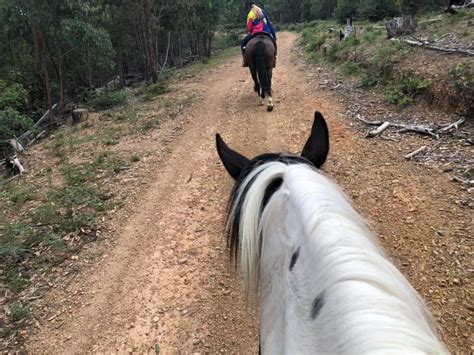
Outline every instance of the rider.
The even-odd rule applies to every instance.
[[[269,35],[272,40],[274,44],[275,50],[275,59],[276,61],[277,49],[276,38],[276,34],[273,26],[266,13],[263,9],[256,5],[254,1],[250,1],[248,6],[249,12],[247,18],[247,34],[242,41],[241,45],[242,53],[243,57],[245,53],[245,48],[248,42],[252,39],[255,34],[264,32]],[[245,65],[245,58],[244,60],[244,67]]]

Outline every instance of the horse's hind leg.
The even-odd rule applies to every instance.
[[[272,80],[272,71],[270,68],[268,75],[269,73],[270,85],[270,93],[268,95],[268,101],[267,110],[268,112],[272,112],[274,108],[273,99],[271,94]]]
[[[268,99],[267,111],[270,112],[272,112],[274,108],[272,96],[269,96]]]

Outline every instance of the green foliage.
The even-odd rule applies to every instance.
[[[454,80],[453,82],[455,87],[457,91],[465,95],[469,95],[474,98],[474,71],[471,66],[465,63],[461,63],[456,65],[451,71],[451,75]]]
[[[334,17],[342,22],[345,22],[345,18],[346,19],[352,15],[352,16],[356,16],[358,15],[359,5],[359,1],[357,0],[338,0],[335,7],[333,15]]]
[[[361,73],[361,69],[360,64],[351,62],[350,62],[343,64],[343,70],[344,74],[349,75],[358,75]]]
[[[319,50],[319,49],[326,41],[326,36],[322,33],[318,31],[318,28],[308,27],[309,28],[305,28],[302,32],[302,43],[306,45],[306,49],[311,52]]]
[[[14,270],[11,269],[6,271],[5,280],[8,286],[8,287],[12,292],[17,293],[21,291],[27,287],[29,283],[29,281],[25,278],[18,272]],[[1,245],[0,247],[0,251],[6,247],[7,246]],[[6,253],[4,255],[8,256],[10,255]]]
[[[26,105],[28,96],[27,92],[21,84],[16,83],[9,85],[4,81],[0,79],[0,110],[4,110],[9,108],[16,110],[20,110]]]
[[[393,81],[389,87],[386,93],[387,100],[391,103],[396,105],[400,107],[404,107],[411,104],[415,102],[415,98],[428,88],[431,84],[431,81],[412,75],[414,76],[406,76],[399,80]]]
[[[359,13],[362,18],[366,18],[372,21],[378,21],[388,17],[393,17],[398,14],[398,10],[396,4],[394,0],[360,0]]]
[[[383,84],[390,80],[392,77],[396,56],[400,54],[397,46],[391,43],[389,45],[383,46],[378,48],[376,53],[373,59],[370,63],[366,69],[366,73],[362,80],[362,85],[370,87],[379,84]]]
[[[11,138],[17,136],[26,131],[33,126],[33,121],[29,118],[21,114],[14,109],[8,108],[4,110],[0,110],[0,140],[6,140]]]
[[[9,312],[8,310],[10,321],[12,322],[16,322],[21,320],[27,317],[29,313],[29,308],[26,306],[20,303],[15,302],[9,305]]]
[[[128,102],[129,92],[126,90],[121,90],[115,91],[103,90],[101,91],[96,91],[89,95],[87,99],[87,103],[97,110],[103,110],[115,107],[116,106],[123,105]]]
[[[33,124],[33,121],[29,118],[19,112],[26,106],[28,96],[27,92],[21,84],[13,84],[9,85],[4,81],[0,79],[0,140],[4,140],[12,138],[19,135],[30,128]]]
[[[167,93],[171,91],[167,84],[165,79],[163,79],[158,82],[154,84],[149,84],[143,85],[138,91],[137,89],[137,94],[140,95],[142,100],[145,101],[150,101],[157,97],[158,96]]]

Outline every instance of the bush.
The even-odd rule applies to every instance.
[[[96,91],[89,95],[87,99],[87,103],[97,110],[103,110],[111,108],[117,106],[121,105],[126,104],[128,100],[129,92],[126,90],[113,91],[109,91],[105,90],[106,91]]]
[[[387,99],[390,103],[395,104],[400,107],[404,107],[413,103],[414,103],[416,97],[424,91],[430,86],[431,82],[428,80],[415,76],[408,76],[393,82],[387,91]]]
[[[27,92],[21,84],[15,84],[9,85],[4,81],[0,79],[0,110],[4,110],[9,108],[17,110],[21,110],[25,106],[27,102],[28,94]]]
[[[474,71],[467,63],[461,63],[463,64],[458,64],[452,69],[451,74],[454,80],[454,86],[459,93],[470,95],[474,98]]]
[[[26,131],[32,127],[34,123],[30,118],[23,115],[16,110],[12,108],[8,108],[0,111],[0,140],[5,140],[18,136]]]

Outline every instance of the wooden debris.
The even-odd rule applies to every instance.
[[[450,48],[437,45],[427,41],[424,41],[412,39],[396,39],[392,38],[392,40],[400,40],[404,42],[413,46],[417,46],[426,48],[432,50],[441,51],[447,53],[462,54],[472,56],[474,56],[474,50],[471,49],[458,47],[459,48]]]
[[[392,125],[391,124],[390,122],[384,122],[377,128],[369,131],[366,135],[366,137],[374,137],[380,134]]]
[[[415,156],[427,150],[427,146],[422,146],[416,150],[406,155],[405,154],[405,159],[409,160],[413,158]]]
[[[438,128],[420,126],[405,124],[395,123],[387,121],[368,121],[364,119],[358,114],[357,117],[358,120],[368,125],[373,125],[380,126],[375,129],[368,131],[365,137],[368,138],[377,136],[390,127],[398,128],[397,133],[413,132],[431,136],[436,139],[440,139],[440,134],[447,134],[450,129],[454,128],[458,129],[461,124],[465,122],[465,118],[462,118],[455,122],[451,124],[446,125],[441,128],[436,129]]]
[[[389,38],[397,37],[403,35],[408,35],[414,33],[417,27],[416,19],[412,16],[404,16],[400,17],[397,17],[393,19],[386,22],[386,27],[387,33]]]
[[[458,129],[460,125],[461,125],[467,120],[463,117],[457,121],[451,124],[444,126],[444,128],[441,128],[442,133],[443,132],[446,132],[453,128]]]
[[[73,124],[78,124],[85,121],[89,118],[89,111],[86,109],[76,109],[72,111]]]
[[[26,173],[26,171],[22,165],[19,160],[16,156],[13,156],[10,160],[13,165],[18,169],[19,175]]]
[[[19,138],[20,141],[23,141],[24,139],[28,140],[28,138],[36,132],[45,119],[49,119],[49,109],[35,124],[32,129],[22,134]],[[53,113],[54,112],[58,106],[58,104],[54,104],[52,108]]]
[[[9,140],[8,141],[8,142],[12,148],[13,148],[16,153],[21,153],[25,151],[25,149],[22,145],[18,140],[19,139],[14,138]]]

